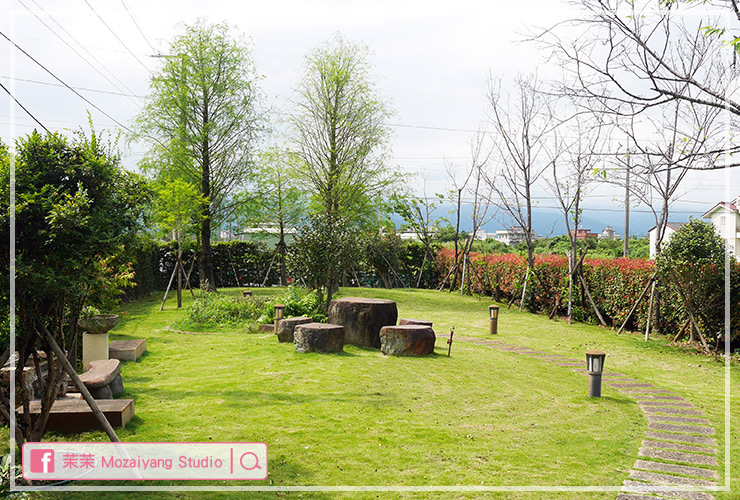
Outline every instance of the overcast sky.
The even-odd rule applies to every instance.
[[[392,162],[405,172],[420,176],[413,182],[419,191],[425,183],[428,195],[449,189],[443,160],[464,165],[469,153],[471,132],[486,123],[486,81],[488,73],[510,80],[518,73],[536,72],[542,77],[554,75],[558,68],[547,67],[545,54],[529,43],[522,43],[523,34],[532,28],[550,26],[574,13],[559,0],[489,1],[409,1],[285,0],[232,2],[113,0],[5,0],[7,15],[0,16],[0,30],[58,78],[75,89],[91,103],[85,102],[2,37],[0,80],[36,118],[51,130],[70,130],[86,125],[89,111],[97,128],[116,130],[130,125],[147,93],[150,72],[156,70],[161,62],[151,56],[158,52],[165,53],[179,23],[191,23],[200,16],[217,23],[225,20],[252,39],[252,49],[267,105],[286,112],[306,53],[337,32],[369,46],[380,91],[391,99],[396,113],[392,120]],[[729,186],[724,172],[690,174],[685,181],[686,191],[680,209],[704,211],[716,202],[740,194],[740,190]],[[5,143],[40,127],[5,95],[0,113],[0,137]],[[619,208],[622,191],[604,186],[593,193],[589,204]],[[146,146],[123,144],[125,166],[134,169]],[[541,204],[546,207],[554,202],[543,197]],[[277,136],[267,139],[268,144],[283,139]]]

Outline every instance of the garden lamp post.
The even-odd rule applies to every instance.
[[[248,290],[244,290],[243,293],[243,297],[245,298],[252,297],[252,291]]]
[[[281,319],[283,319],[284,315],[285,308],[286,306],[282,304],[276,304],[274,307],[275,316],[274,327],[274,333],[277,334],[278,330],[278,324]]]
[[[489,331],[491,335],[497,334],[497,327],[499,311],[499,306],[495,305],[489,305],[489,311],[490,327]]]
[[[590,350],[586,352],[587,360],[587,367],[589,378],[588,397],[601,397],[601,383],[604,364],[606,353],[596,350]]]

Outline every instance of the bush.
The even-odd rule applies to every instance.
[[[236,297],[215,292],[204,292],[200,298],[187,308],[186,318],[175,323],[176,327],[187,328],[188,325],[207,326],[231,326],[244,324],[253,329],[256,323],[262,316],[267,306],[272,307],[272,302],[263,297]]]

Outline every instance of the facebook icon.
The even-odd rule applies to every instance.
[[[30,452],[30,469],[32,473],[54,473],[54,451],[50,449],[32,449]]]

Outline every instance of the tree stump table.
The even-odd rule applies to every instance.
[[[345,342],[352,345],[377,348],[381,346],[379,334],[382,327],[396,324],[398,316],[397,306],[394,301],[382,299],[354,297],[346,297],[331,301],[328,312],[328,319],[329,323],[345,326]]]
[[[338,352],[342,352],[345,340],[345,326],[325,323],[307,323],[305,324],[297,325],[294,331],[294,344],[296,352],[302,353],[313,352],[325,353]]]
[[[384,326],[380,332],[381,350],[382,354],[398,356],[423,356],[433,353],[436,340],[436,337],[431,327],[423,325],[400,325],[396,326]]]
[[[313,319],[309,317],[302,316],[300,317],[296,317],[283,319],[278,322],[277,334],[278,341],[282,343],[287,342],[294,343],[294,331],[297,325],[312,323]]]

